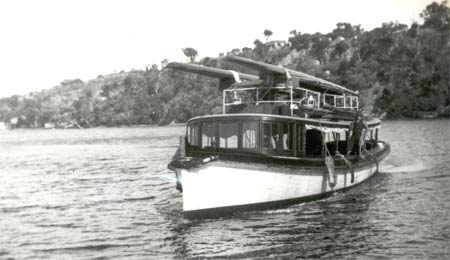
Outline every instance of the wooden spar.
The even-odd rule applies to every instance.
[[[167,65],[166,68],[174,69],[193,73],[211,77],[220,79],[220,83],[219,86],[221,90],[222,90],[228,87],[232,84],[236,82],[236,75],[241,80],[251,81],[255,80],[259,80],[259,77],[254,75],[227,70],[216,68],[201,66],[202,65],[180,63],[178,62],[172,62]]]
[[[298,83],[304,83],[304,86],[310,85],[314,88],[320,88],[323,92],[327,92],[331,94],[348,94],[356,96],[360,95],[357,91],[353,91],[337,84],[321,79],[305,73],[287,69],[282,67],[253,60],[237,56],[230,55],[223,58],[227,61],[235,63],[261,72],[272,73],[280,77],[287,77],[287,72],[293,77],[294,81],[298,81]],[[221,90],[228,88],[232,84],[236,82],[236,75],[238,75],[239,79],[246,81],[256,81],[260,80],[259,76],[216,68],[209,67],[193,64],[188,64],[176,62],[172,62],[167,65],[167,68],[179,70],[216,78],[220,79],[219,86]]]
[[[166,68],[170,68],[203,75],[221,79],[234,79],[233,71],[216,68],[209,67],[193,64],[188,64],[176,62],[172,62],[167,65]],[[258,80],[259,78],[258,76],[249,74],[236,72],[239,75],[240,79],[247,80]]]
[[[321,79],[305,73],[292,70],[284,68],[283,67],[265,63],[237,56],[230,55],[223,58],[227,61],[242,65],[242,66],[262,72],[270,72],[282,76],[286,77],[286,72],[287,70],[292,77],[298,79],[302,83],[310,84],[310,85],[322,88],[326,91],[342,94],[346,93],[358,96],[358,92],[346,88],[337,84]]]

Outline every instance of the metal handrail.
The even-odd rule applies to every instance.
[[[226,107],[231,105],[248,104],[272,103],[291,103],[291,113],[293,113],[293,104],[298,104],[302,105],[301,103],[307,98],[303,98],[297,101],[293,99],[293,91],[304,91],[306,96],[314,96],[314,105],[304,104],[307,106],[311,106],[320,108],[321,100],[320,96],[321,96],[320,92],[314,91],[299,87],[287,86],[277,86],[275,87],[270,87],[265,89],[277,89],[279,90],[284,89],[290,92],[290,100],[259,100],[259,87],[236,88],[223,90],[223,112],[225,115]],[[250,102],[246,101],[242,103],[242,101],[236,102],[232,102],[226,103],[226,94],[229,93],[247,91],[252,90],[257,91],[255,92],[256,101]]]
[[[284,90],[290,93],[290,99],[282,100],[259,100],[259,92],[260,87],[251,87],[237,88],[227,89],[223,90],[223,114],[225,114],[226,108],[228,106],[243,104],[250,104],[273,103],[290,103],[291,110],[291,114],[293,114],[294,104],[305,106],[320,108],[322,106],[327,107],[331,107],[349,109],[357,109],[359,106],[359,102],[358,97],[354,96],[350,96],[351,98],[350,100],[346,100],[349,96],[345,95],[338,95],[322,93],[300,87],[294,86],[290,86],[286,85],[284,86],[277,86],[265,88],[265,89]],[[244,101],[240,98],[235,101],[231,102],[227,102],[227,94],[231,93],[246,92],[250,91],[256,91],[253,95],[255,100],[249,101],[246,100]],[[293,96],[296,91],[301,91],[305,93],[305,97],[304,97],[299,100],[294,100]],[[304,104],[302,103],[310,97],[312,97],[314,104]],[[333,97],[334,104],[330,104],[326,101],[326,97],[331,97],[329,96]],[[343,103],[340,107],[337,104],[337,99],[342,99]]]

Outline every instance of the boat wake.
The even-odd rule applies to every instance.
[[[426,165],[423,161],[417,161],[419,162],[415,162],[403,165],[389,165],[391,164],[384,165],[380,167],[380,172],[395,173],[403,173],[418,172],[426,170],[430,168],[430,167]]]

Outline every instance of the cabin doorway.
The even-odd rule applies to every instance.
[[[322,132],[316,129],[308,129],[310,130],[306,130],[305,137],[305,152],[307,156],[318,156],[322,155],[323,139]]]

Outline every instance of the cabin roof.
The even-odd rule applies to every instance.
[[[192,118],[187,122],[188,124],[192,123],[196,121],[207,121],[217,119],[224,119],[232,121],[235,119],[243,118],[246,119],[253,118],[257,119],[262,118],[268,120],[276,119],[286,121],[296,121],[317,126],[325,127],[346,128],[350,128],[352,121],[342,121],[344,120],[334,121],[326,119],[315,119],[287,116],[268,114],[238,113],[240,114],[220,114],[200,116]],[[367,122],[368,127],[378,127],[382,122],[378,119],[374,119]]]

